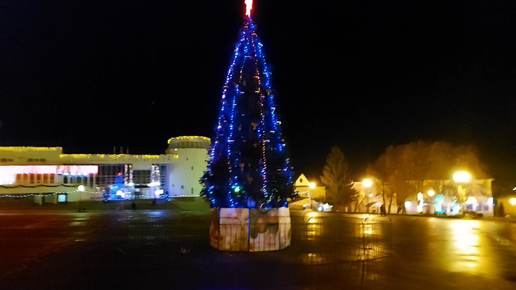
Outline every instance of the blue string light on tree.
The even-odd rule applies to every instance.
[[[285,140],[281,133],[280,122],[277,118],[269,68],[265,59],[261,43],[256,32],[256,26],[251,17],[252,1],[246,0],[246,16],[238,38],[222,90],[221,103],[215,133],[209,152],[208,168],[201,179],[203,186],[201,195],[207,199],[213,208],[240,208],[249,207],[266,208],[287,206],[286,200],[292,193],[292,170],[285,148]]]

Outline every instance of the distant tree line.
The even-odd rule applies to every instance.
[[[394,196],[398,204],[402,206],[409,194],[416,192],[422,192],[424,186],[430,182],[438,193],[445,192],[447,181],[451,179],[454,172],[460,170],[466,170],[477,179],[484,179],[489,178],[486,167],[479,161],[477,149],[473,146],[455,146],[445,141],[429,142],[419,140],[410,143],[396,146],[392,145],[387,147],[382,155],[378,157],[374,163],[368,165],[366,175],[374,180],[380,190],[386,208],[390,211]],[[359,194],[353,187],[354,183],[349,165],[341,149],[335,145],[331,150],[327,157],[321,176],[321,181],[326,187],[328,201],[338,205],[356,208],[361,202]]]

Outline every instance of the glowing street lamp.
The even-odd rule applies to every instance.
[[[433,195],[434,197],[435,191],[431,189],[429,190],[428,191],[428,196],[432,197]]]
[[[453,180],[458,183],[466,183],[470,182],[471,178],[471,176],[468,172],[464,171],[459,171],[453,174]]]

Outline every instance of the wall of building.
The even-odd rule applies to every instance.
[[[145,191],[161,189],[168,191],[171,196],[199,196],[202,187],[199,181],[203,174],[207,164],[210,139],[205,137],[192,136],[170,138],[166,154],[158,155],[102,154],[62,154],[62,147],[0,147],[0,195],[6,196],[15,195],[45,194],[56,193],[55,198],[48,196],[43,199],[36,197],[34,202],[57,202],[57,193],[66,193],[67,201],[86,200],[99,197],[108,186],[113,183],[116,175],[120,172],[124,174],[124,181],[129,184],[124,167],[131,166],[133,174],[150,173],[152,168],[159,168],[160,176],[159,184],[152,185]],[[82,190],[78,190],[80,185]],[[89,172],[80,172],[85,170]]]
[[[207,167],[208,154],[206,149],[192,148],[183,148],[176,151],[179,156],[174,163],[170,165],[168,182],[167,186],[171,196],[199,196],[203,186],[199,182]]]
[[[505,217],[516,218],[516,194],[513,194],[515,195],[511,195],[502,197],[496,199],[496,204],[495,206],[497,215],[500,216]],[[503,206],[503,213],[500,209],[500,206]]]
[[[210,138],[199,136],[183,136],[169,139],[169,145],[166,151],[167,154],[177,154],[178,158],[174,160],[174,163],[170,165],[167,186],[171,197],[189,196],[198,197],[203,187],[200,183],[200,180],[207,168],[207,162],[209,158],[208,152],[210,145]]]
[[[302,197],[306,198],[310,197],[315,200],[321,202],[326,201],[326,191],[325,187],[321,186],[316,186],[315,188],[311,189],[307,186],[296,186],[295,189],[298,193],[300,197]]]

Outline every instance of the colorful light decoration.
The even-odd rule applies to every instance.
[[[200,182],[205,186],[201,194],[209,200],[212,207],[224,207],[235,208],[248,207],[255,203],[264,208],[286,206],[286,198],[292,194],[292,169],[285,151],[285,141],[281,133],[280,122],[276,116],[276,107],[271,87],[270,74],[262,49],[263,45],[256,34],[256,27],[251,17],[253,0],[245,0],[246,10],[243,27],[240,31],[240,36],[235,48],[226,77],[222,92],[220,109],[214,137],[209,152],[210,157],[207,170]]]
[[[439,194],[435,196],[435,210],[436,214],[443,214],[444,211],[443,210],[444,196],[441,194]]]

